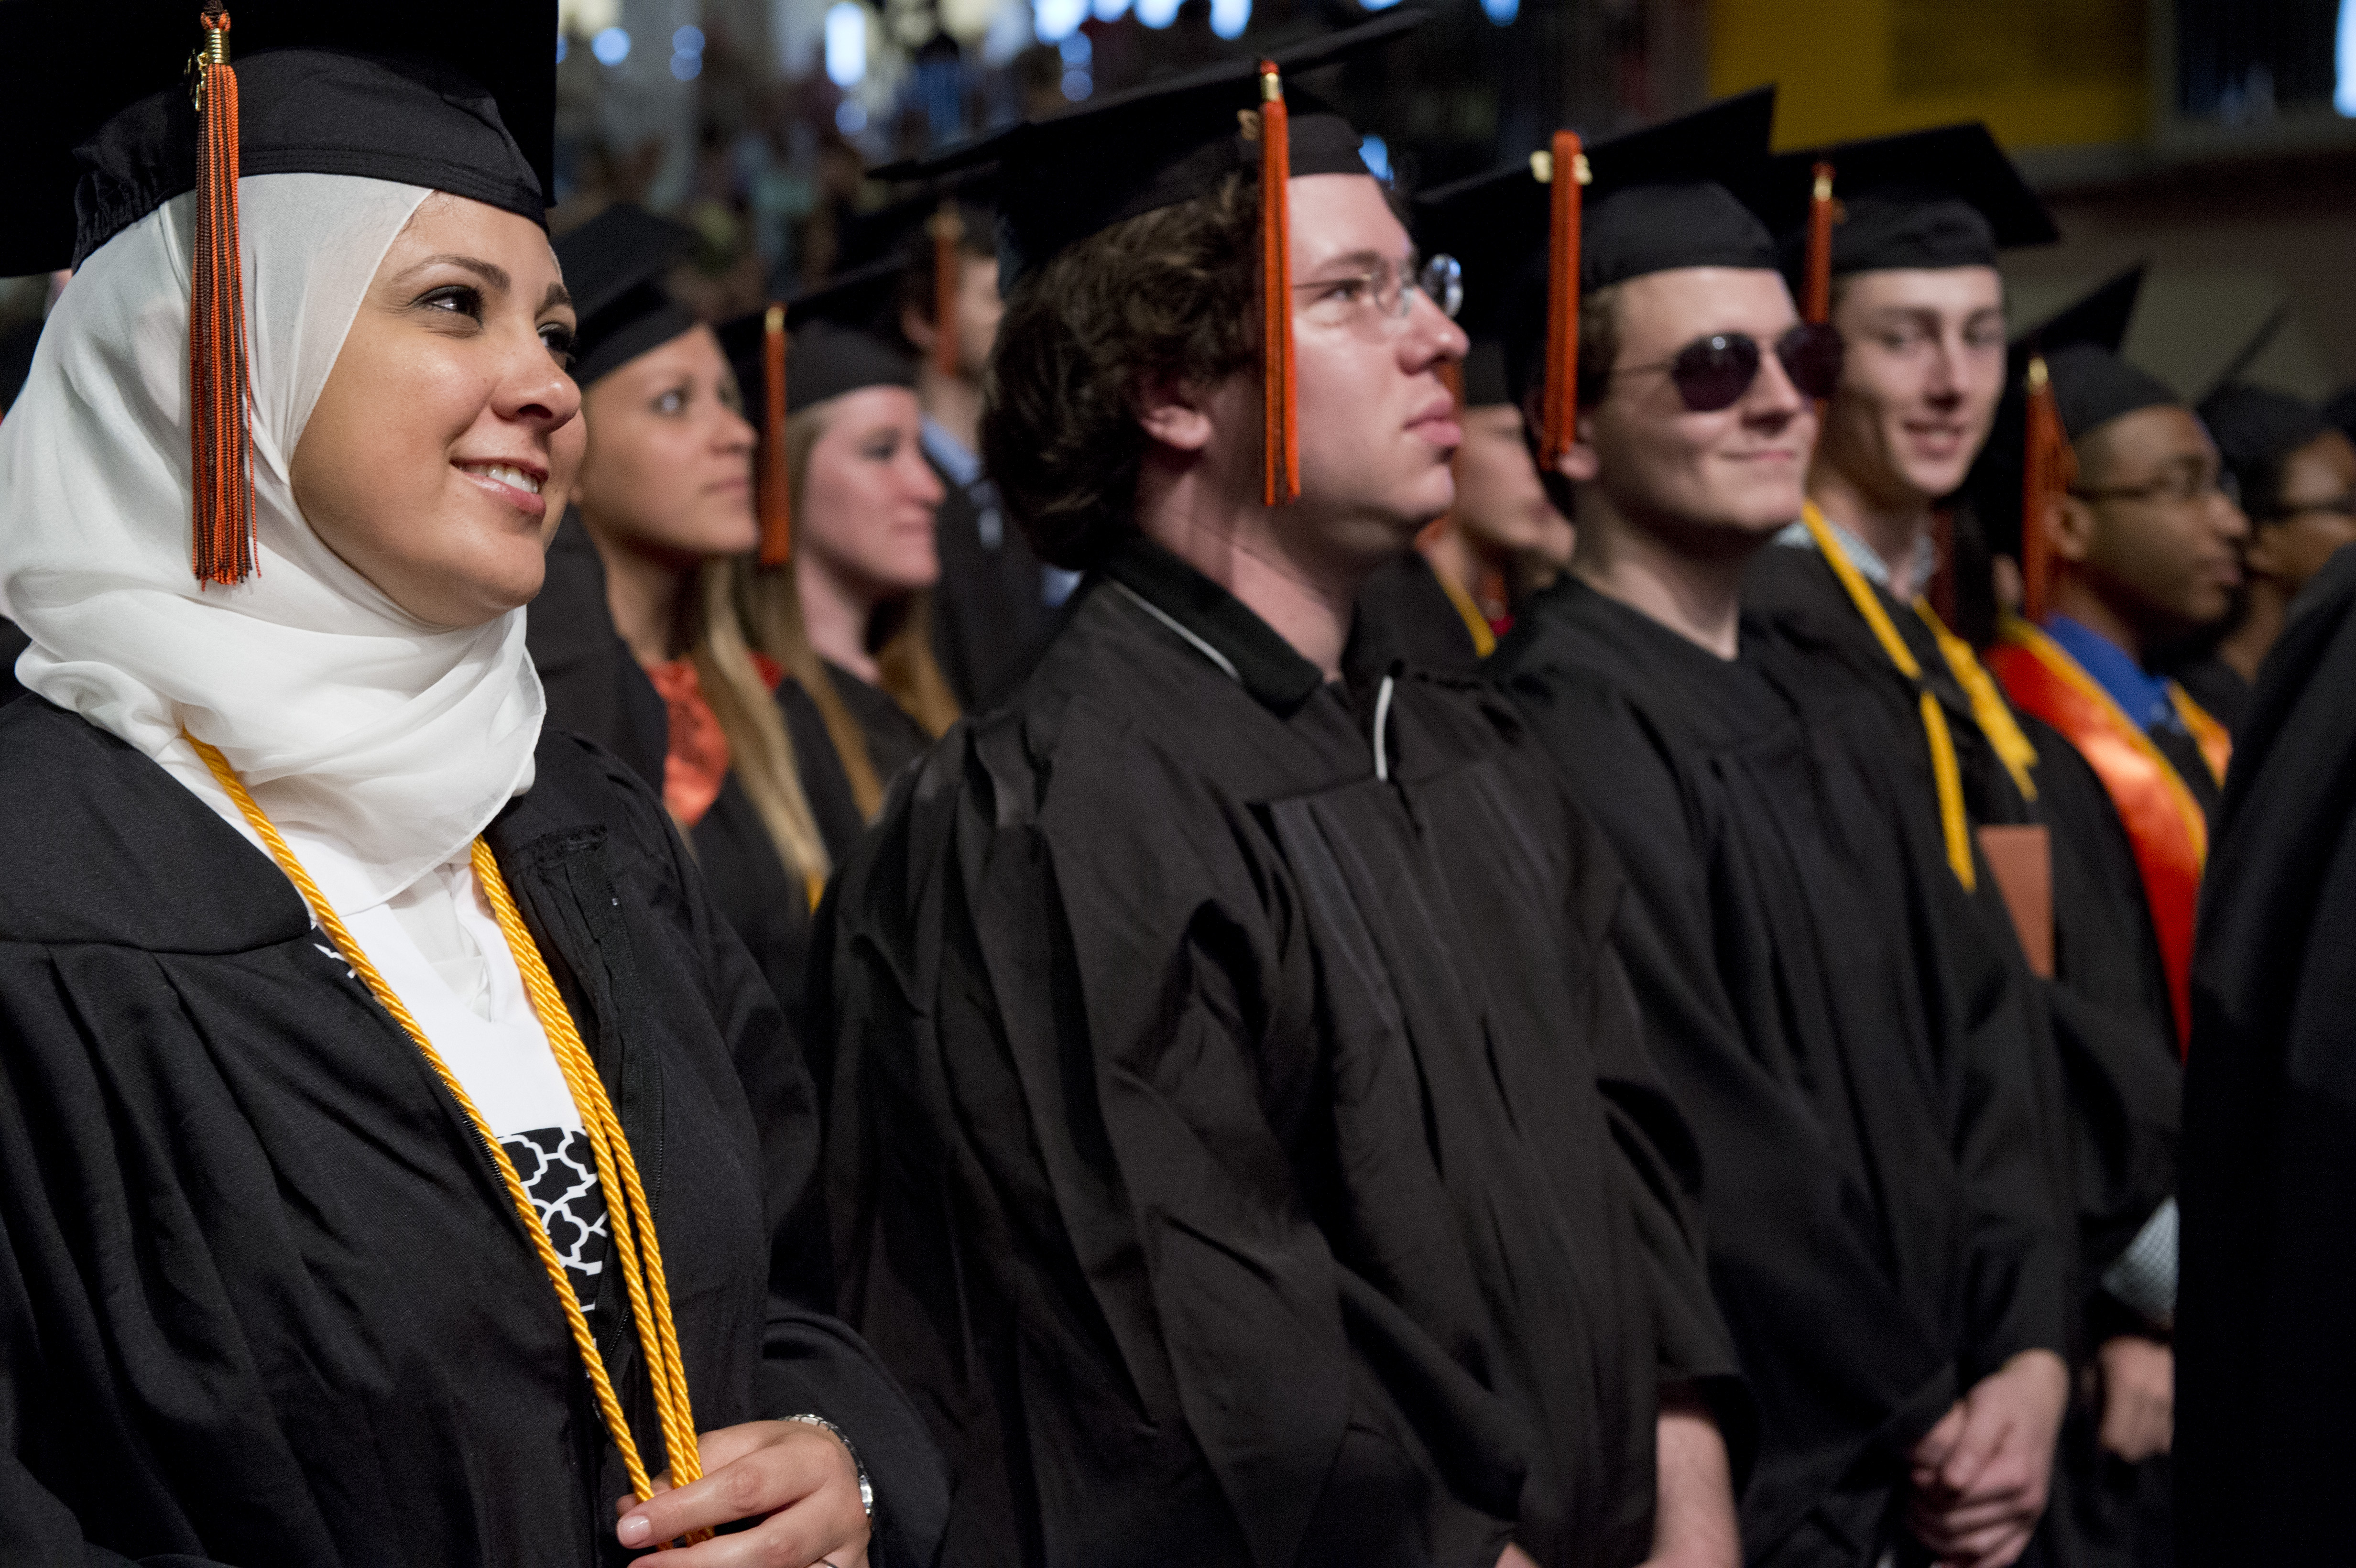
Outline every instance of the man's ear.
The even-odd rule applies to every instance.
[[[2099,525],[2092,504],[2078,496],[2064,495],[2049,525],[2049,546],[2055,558],[2077,564],[2085,562],[2094,552]]]
[[[900,313],[900,327],[902,334],[921,357],[929,357],[936,344],[937,334],[936,325],[913,305],[904,305]]]
[[[1591,439],[1592,415],[1582,411],[1574,421],[1574,442],[1557,461],[1556,469],[1565,477],[1578,483],[1591,483],[1600,472],[1600,458]]]
[[[1199,453],[1209,446],[1214,427],[1207,402],[1200,389],[1174,376],[1160,375],[1141,379],[1137,390],[1137,419],[1150,439],[1182,452]]]

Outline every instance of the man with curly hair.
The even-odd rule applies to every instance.
[[[1089,571],[1066,629],[1003,709],[955,729],[901,784],[838,886],[831,910],[831,1188],[847,1311],[926,1409],[956,1477],[945,1562],[1076,1564],[1733,1564],[1731,1474],[1749,1414],[1697,1259],[1688,1134],[1652,1074],[1610,933],[1622,889],[1609,856],[1500,701],[1395,664],[1361,687],[1338,677],[1358,585],[1450,504],[1457,428],[1440,369],[1465,350],[1345,123],[1302,101],[1279,119],[1275,70],[1237,68],[1010,133],[999,144],[1010,296],[989,379],[982,443],[1009,507],[1045,560]],[[1289,71],[1400,29],[1387,18],[1293,56]],[[1288,164],[1279,227],[1263,233],[1259,169]]]

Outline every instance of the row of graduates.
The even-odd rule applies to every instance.
[[[33,1561],[584,1563],[729,1525],[686,1562],[755,1541],[782,1561],[1858,1563],[2127,1552],[2164,1438],[2177,1025],[2164,923],[2110,779],[2003,702],[1872,543],[1869,509],[1804,504],[1818,396],[1854,401],[1873,357],[2002,356],[1994,255],[2035,206],[1981,134],[1936,160],[1853,147],[1826,282],[1838,333],[1800,319],[1771,227],[1797,228],[1815,171],[1768,161],[1766,95],[1435,195],[1421,215],[1464,256],[1468,341],[1341,122],[1284,79],[1398,35],[1403,17],[1013,131],[964,155],[997,165],[1005,308],[975,453],[1042,560],[1086,574],[1034,669],[956,725],[917,599],[939,552],[914,366],[810,303],[745,325],[735,356],[661,295],[667,231],[620,212],[545,249],[545,84],[478,19],[422,64],[366,34],[258,4],[244,14],[242,234],[252,305],[252,572],[191,576],[183,518],[224,448],[190,449],[184,347],[222,328],[184,293],[213,219],[187,193],[202,116],[176,81],[48,82],[46,145],[81,124],[17,260],[80,262],[0,439],[9,529],[0,596],[29,641],[0,757],[33,830],[5,900],[1,1512]],[[1456,497],[1457,365],[1472,413],[1526,419],[1580,549],[1579,570],[1528,602],[1482,672],[1426,655],[1434,627],[1479,642],[1479,604],[1399,563]],[[1941,496],[1983,434],[1942,369],[1882,470]],[[2072,437],[2160,408],[2106,355],[2073,392],[2057,351],[2049,372]],[[528,617],[552,497],[579,514]],[[2166,496],[2206,514],[2213,455]],[[422,463],[400,438],[464,405]],[[2037,1541],[2059,1441],[2069,1494]],[[1550,246],[1577,186],[1584,235]]]

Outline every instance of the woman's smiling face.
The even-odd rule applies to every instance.
[[[565,371],[575,319],[545,233],[531,220],[472,200],[439,194],[427,197],[392,243],[372,280],[293,457],[294,496],[306,521],[337,554],[410,613],[436,627],[478,626],[530,601],[541,586],[544,547],[581,462],[585,442],[579,391]]]

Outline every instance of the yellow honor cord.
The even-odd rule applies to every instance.
[[[626,1135],[562,998],[487,844],[478,837],[472,846],[472,866],[513,956],[589,1139],[641,1349],[648,1362],[672,1483],[680,1487],[701,1477],[700,1456],[668,1290],[649,1208]],[[460,1081],[434,1047],[415,1017],[381,975],[219,750],[182,732],[294,886],[348,966],[409,1036],[487,1148],[557,1296],[605,1425],[640,1501],[652,1496],[651,1482],[570,1279],[514,1165]]]
[[[1933,635],[1950,670],[1966,696],[1977,724],[2028,802],[2039,798],[2032,773],[2039,760],[2034,746],[2021,729],[2010,707],[1968,643],[1948,629],[1925,599],[1918,597],[1912,607]]]
[[[1952,737],[1935,695],[1925,687],[1919,692],[1919,709],[1930,752],[1945,850],[1951,869],[1965,891],[1976,891],[1976,880],[1972,841],[1963,797],[1960,769]],[[1804,507],[1803,522],[1815,543],[1892,664],[1909,679],[1921,684],[1923,673],[1872,589],[1832,534],[1819,509],[1811,501]]]
[[[1446,595],[1464,624],[1475,648],[1477,656],[1484,659],[1494,653],[1496,644],[1495,632],[1472,596],[1449,572],[1435,566],[1431,571]]]

